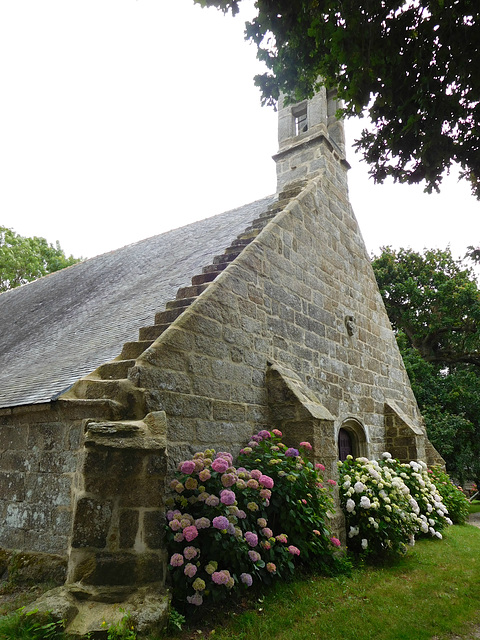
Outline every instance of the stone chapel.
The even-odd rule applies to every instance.
[[[164,585],[166,560],[162,539],[165,496],[171,470],[191,453],[210,447],[237,452],[259,428],[281,428],[287,444],[307,440],[313,444],[315,460],[323,462],[334,479],[339,458],[349,453],[375,458],[386,450],[402,460],[422,459],[431,464],[442,460],[429,442],[376,282],[358,225],[349,202],[343,125],[336,117],[335,94],[322,89],[312,99],[295,105],[279,105],[279,149],[275,156],[278,181],[276,195],[96,257],[0,295],[0,574],[7,568],[14,554],[36,559],[39,567],[58,567],[57,578],[71,586],[71,608],[89,600],[97,605],[123,601],[146,589]]]

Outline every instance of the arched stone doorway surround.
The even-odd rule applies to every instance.
[[[355,458],[360,457],[368,457],[369,451],[367,435],[365,429],[360,421],[355,418],[349,417],[342,422],[337,433],[337,441],[338,455],[340,460],[344,460],[349,453]]]

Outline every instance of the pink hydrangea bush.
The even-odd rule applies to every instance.
[[[261,479],[266,475],[274,483],[271,495],[262,513],[268,520],[274,539],[281,539],[282,534],[286,536],[285,543],[293,560],[330,573],[342,570],[342,561],[338,554],[338,540],[331,535],[328,525],[329,515],[334,513],[333,492],[336,482],[332,480],[324,480],[323,473],[326,469],[321,463],[313,464],[307,457],[312,450],[312,445],[306,441],[301,442],[298,448],[288,447],[281,441],[282,433],[278,430],[270,431],[259,431],[240,452],[239,463],[256,474],[261,473],[257,481],[265,487],[270,486]]]
[[[293,570],[292,557],[297,553],[288,548],[286,535],[276,540],[265,513],[275,487],[274,478],[263,470],[234,467],[231,453],[209,450],[195,454],[191,460],[182,461],[178,466],[178,471],[170,486],[172,493],[167,514],[166,534],[169,553],[169,566],[176,600],[185,602],[198,607],[208,599],[224,599],[236,591],[246,589],[255,584],[269,583],[276,577],[287,577]]]

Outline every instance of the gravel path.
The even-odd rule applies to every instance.
[[[469,522],[470,524],[480,528],[480,512],[476,512],[478,513],[474,513],[469,516]]]

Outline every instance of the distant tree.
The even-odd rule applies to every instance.
[[[444,171],[455,161],[463,168],[463,178],[470,180],[473,194],[480,199],[480,4],[475,0],[358,0],[351,2],[336,0],[256,0],[257,15],[246,26],[246,37],[258,46],[258,58],[266,64],[268,70],[255,78],[265,104],[275,104],[281,92],[295,101],[311,96],[319,88],[319,76],[328,88],[337,88],[339,97],[344,100],[343,115],[368,114],[373,126],[364,130],[356,144],[370,166],[370,174],[381,183],[388,175],[401,182],[416,183],[425,180],[427,191],[438,190]],[[241,0],[193,0],[203,6],[214,6],[225,12],[237,13]]]
[[[464,266],[462,262],[453,259],[449,250],[425,250],[423,254],[403,249],[395,251],[387,246],[372,262],[382,296],[394,330],[416,398],[423,415],[430,440],[445,459],[449,473],[462,482],[469,480],[480,481],[480,292],[472,271]]]
[[[453,258],[449,250],[426,250],[423,255],[411,250],[400,249],[396,251],[388,247],[382,247],[382,254],[372,261],[378,284],[390,319],[395,330],[404,332],[410,345],[415,348],[426,361],[438,364],[443,367],[467,362],[480,368],[480,293],[472,270]]]
[[[476,263],[480,263],[480,247],[469,246],[466,254],[465,257],[470,259],[474,262]]]
[[[80,261],[72,256],[66,257],[58,242],[54,246],[41,237],[22,237],[9,228],[0,225],[0,292],[17,287],[45,275],[59,270]]]

